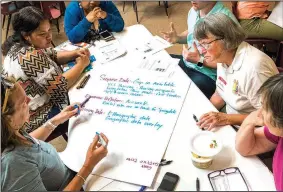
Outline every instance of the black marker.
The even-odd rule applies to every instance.
[[[87,79],[87,76],[85,76],[77,87],[77,89],[83,88],[83,85]]]
[[[197,117],[193,114],[193,117],[196,122],[198,122],[198,121]]]
[[[196,122],[198,122],[198,118],[193,114],[193,117]],[[204,128],[201,128],[201,130],[204,130]]]
[[[86,84],[90,78],[90,75],[87,75],[84,82],[82,83],[81,88],[84,88]]]

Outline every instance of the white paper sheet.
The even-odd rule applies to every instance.
[[[267,20],[277,25],[282,28],[283,28],[283,1],[278,1],[280,2],[277,2],[273,10],[272,11],[271,15],[269,16]]]
[[[174,82],[167,80],[157,80],[138,71],[134,72],[105,72],[96,70],[92,75],[91,80],[82,91],[93,96],[91,100],[85,104],[85,108],[95,110],[93,115],[82,112],[80,116],[70,119],[69,126],[69,139],[67,147],[65,151],[61,153],[61,158],[68,167],[75,171],[79,171],[84,162],[87,150],[94,137],[96,132],[102,132],[106,134],[110,141],[108,148],[108,156],[93,169],[93,174],[116,180],[147,186],[151,185],[160,161],[164,153],[175,125],[190,83],[190,81],[184,82]],[[70,103],[76,102],[80,102],[84,100],[84,95],[76,90],[69,94],[74,94]]]
[[[97,60],[101,62],[102,63],[106,63],[115,59],[123,55],[127,52],[125,48],[120,44],[118,40],[111,40],[113,41],[106,42],[99,45],[98,51],[96,54]]]
[[[178,67],[179,59],[174,58],[170,57],[167,53],[161,52],[159,52],[153,55],[143,56],[142,56],[139,61],[140,61],[137,66],[138,69],[141,69],[153,74],[156,76],[161,77],[172,77],[175,72],[177,65]]]
[[[151,55],[167,48],[173,45],[171,44],[162,38],[158,36],[154,36],[149,40],[144,43],[145,44],[139,44],[141,45],[134,46],[134,50],[140,54],[145,55]]]

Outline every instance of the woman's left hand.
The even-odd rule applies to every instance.
[[[102,10],[96,14],[97,17],[101,19],[105,19],[107,16],[107,12],[106,12]]]
[[[72,117],[77,115],[79,110],[80,110],[80,105],[77,103],[70,105],[64,108],[59,114],[54,117],[57,121],[55,121],[60,123],[58,124],[62,124],[63,123]],[[76,104],[78,107],[77,109],[75,106]]]
[[[85,48],[81,48],[81,49],[76,50],[76,53],[77,57],[84,56],[85,55],[89,57],[90,57],[90,54],[89,49]]]
[[[201,128],[203,128],[209,131],[215,127],[218,126],[224,125],[228,125],[229,123],[228,115],[226,113],[218,112],[210,112],[201,116],[198,123],[196,124]]]
[[[193,44],[194,49],[193,51],[189,51],[186,47],[187,46],[183,45],[183,49],[182,54],[185,60],[189,62],[197,64],[199,61],[201,56],[199,52],[195,43],[194,41]]]

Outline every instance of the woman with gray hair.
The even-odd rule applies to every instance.
[[[241,125],[244,119],[252,112],[261,107],[260,99],[257,92],[261,85],[270,77],[278,73],[278,71],[272,59],[262,52],[244,41],[246,37],[245,33],[240,25],[235,24],[229,17],[221,13],[217,13],[205,18],[197,24],[194,30],[194,36],[202,50],[205,59],[209,62],[217,62],[217,71],[216,90],[210,100],[213,105],[219,110],[223,108],[226,103],[226,113],[218,112],[210,112],[201,116],[199,122],[197,123],[199,127],[209,130],[213,129],[215,126],[228,125]]]

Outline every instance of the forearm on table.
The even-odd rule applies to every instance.
[[[177,42],[175,43],[183,44],[187,44],[187,40],[188,30],[185,31],[180,34],[178,34]]]
[[[241,125],[246,117],[249,115],[247,114],[227,114],[227,117],[228,121],[227,121],[229,125]]]
[[[57,63],[61,65],[66,64],[66,63],[76,59],[78,57],[77,52],[76,50],[72,51],[58,51],[57,54]]]
[[[84,66],[77,63],[78,64],[73,65],[75,66],[73,67],[64,73],[63,72],[63,76],[67,79],[68,85],[68,89],[74,85],[77,81],[82,73],[85,67]]]
[[[237,151],[242,155],[245,156],[249,155],[250,151],[254,148],[256,140],[254,132],[255,130],[255,125],[249,124],[242,124],[240,128],[237,133],[236,138],[236,142],[235,146]]]
[[[48,127],[46,127],[43,125],[32,132],[28,134],[34,138],[44,141],[45,141],[52,132],[53,127],[51,125],[47,124],[45,125]],[[53,125],[58,126],[60,123],[60,118],[59,120],[56,116],[54,117],[53,118],[49,120]]]
[[[83,179],[87,179],[87,178],[91,172],[91,170],[85,167],[82,167],[78,173],[77,174],[65,188],[64,187],[64,191],[80,191],[80,188],[81,190],[83,183],[84,185],[84,180],[81,178],[82,177],[85,178]],[[78,177],[80,176],[76,176],[79,175],[81,176],[81,177]]]

